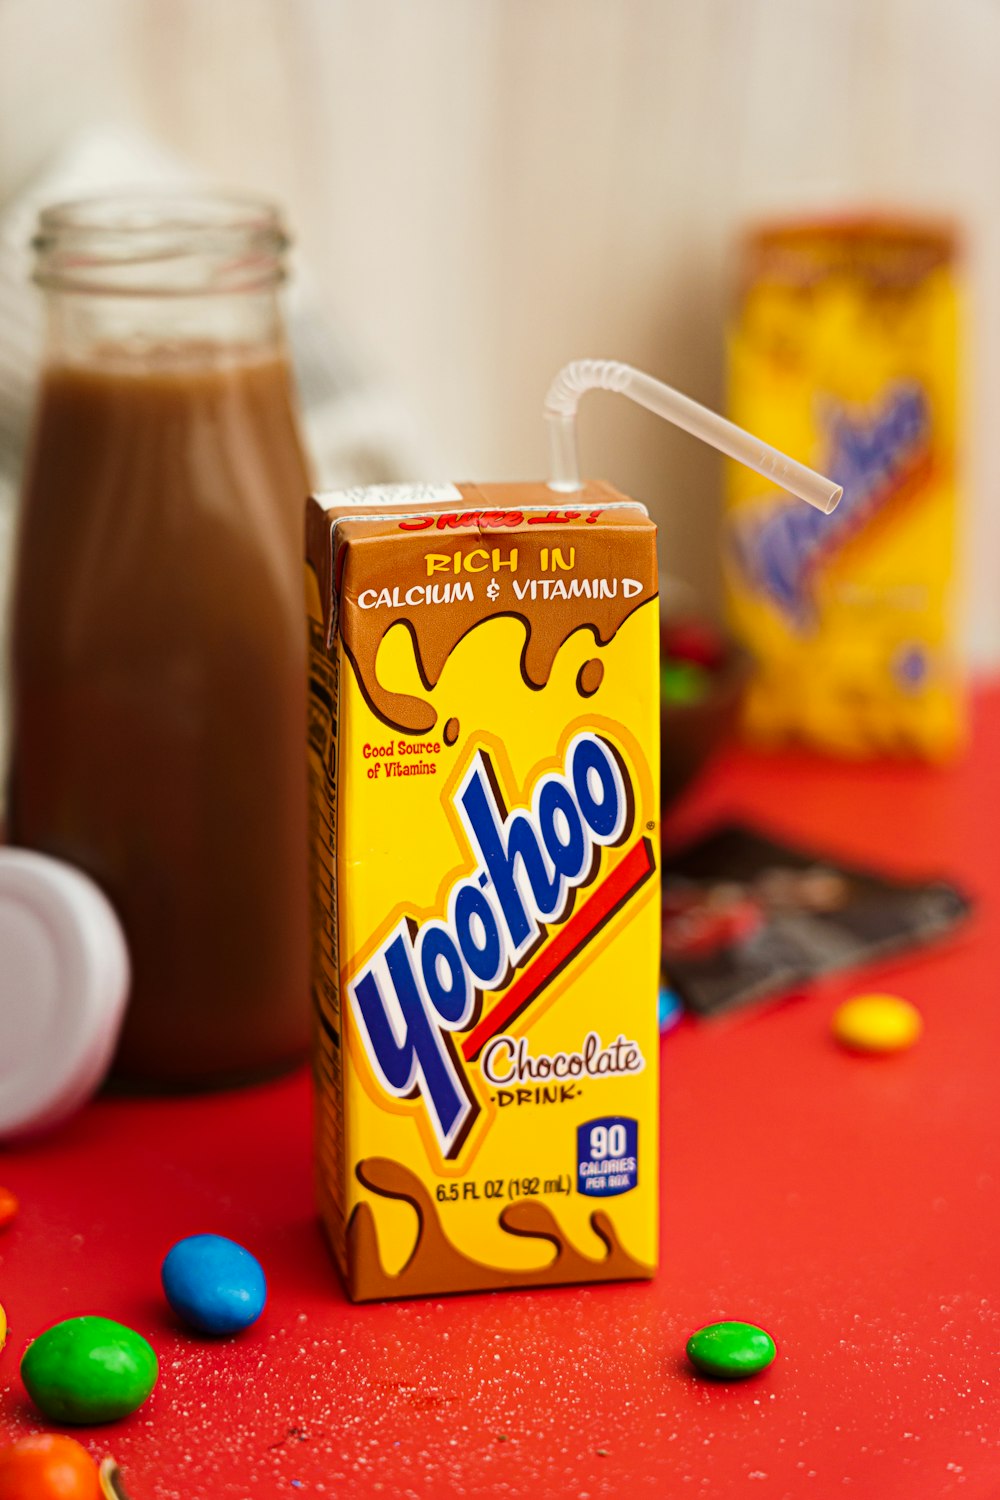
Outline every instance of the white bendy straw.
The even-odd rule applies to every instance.
[[[667,385],[626,364],[608,360],[577,360],[563,367],[548,390],[544,411],[549,426],[551,474],[549,489],[566,494],[580,489],[576,434],[576,411],[580,399],[586,392],[597,389],[618,392],[697,437],[824,513],[832,513],[842,496],[842,488]]]

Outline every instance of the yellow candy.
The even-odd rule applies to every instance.
[[[5,1311],[1,1303],[0,1305],[0,1350],[1,1352],[6,1342],[7,1332],[7,1321]]]
[[[850,1050],[872,1053],[888,1053],[907,1049],[916,1043],[923,1031],[923,1022],[919,1011],[908,1001],[891,995],[871,994],[856,997],[841,1004],[834,1013],[832,1020],[832,1032],[837,1041]]]

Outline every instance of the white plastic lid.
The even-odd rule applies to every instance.
[[[52,1125],[86,1101],[102,1082],[111,1061],[128,995],[130,972],[128,952],[121,926],[107,898],[87,876],[60,861],[29,851],[2,847],[0,851],[0,1138],[30,1132]]]

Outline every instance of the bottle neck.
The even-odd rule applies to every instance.
[[[35,240],[35,280],[47,295],[48,361],[79,363],[109,362],[141,367],[144,361],[203,364],[284,352],[282,321],[277,292],[283,278],[287,237],[275,208],[255,201],[209,195],[180,195],[168,193],[118,195],[53,206],[42,211]]]
[[[122,295],[50,288],[46,290],[46,360],[47,364],[116,365],[140,370],[145,364],[161,367],[166,362],[182,367],[286,356],[283,319],[277,288],[267,287],[238,293],[190,296]]]

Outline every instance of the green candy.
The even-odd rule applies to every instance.
[[[743,1378],[767,1368],[777,1356],[775,1342],[766,1331],[756,1325],[737,1321],[724,1321],[704,1326],[691,1336],[686,1345],[686,1352],[691,1362],[700,1373],[719,1378]]]
[[[705,697],[711,687],[711,677],[705,670],[694,664],[684,661],[667,659],[662,662],[660,676],[661,699],[666,703],[682,705],[699,701]]]
[[[44,1416],[52,1422],[87,1425],[112,1421],[129,1415],[140,1407],[152,1392],[158,1376],[157,1356],[147,1341],[128,1327],[99,1316],[82,1316],[62,1321],[42,1333],[30,1344],[21,1361],[21,1376],[29,1395]]]

